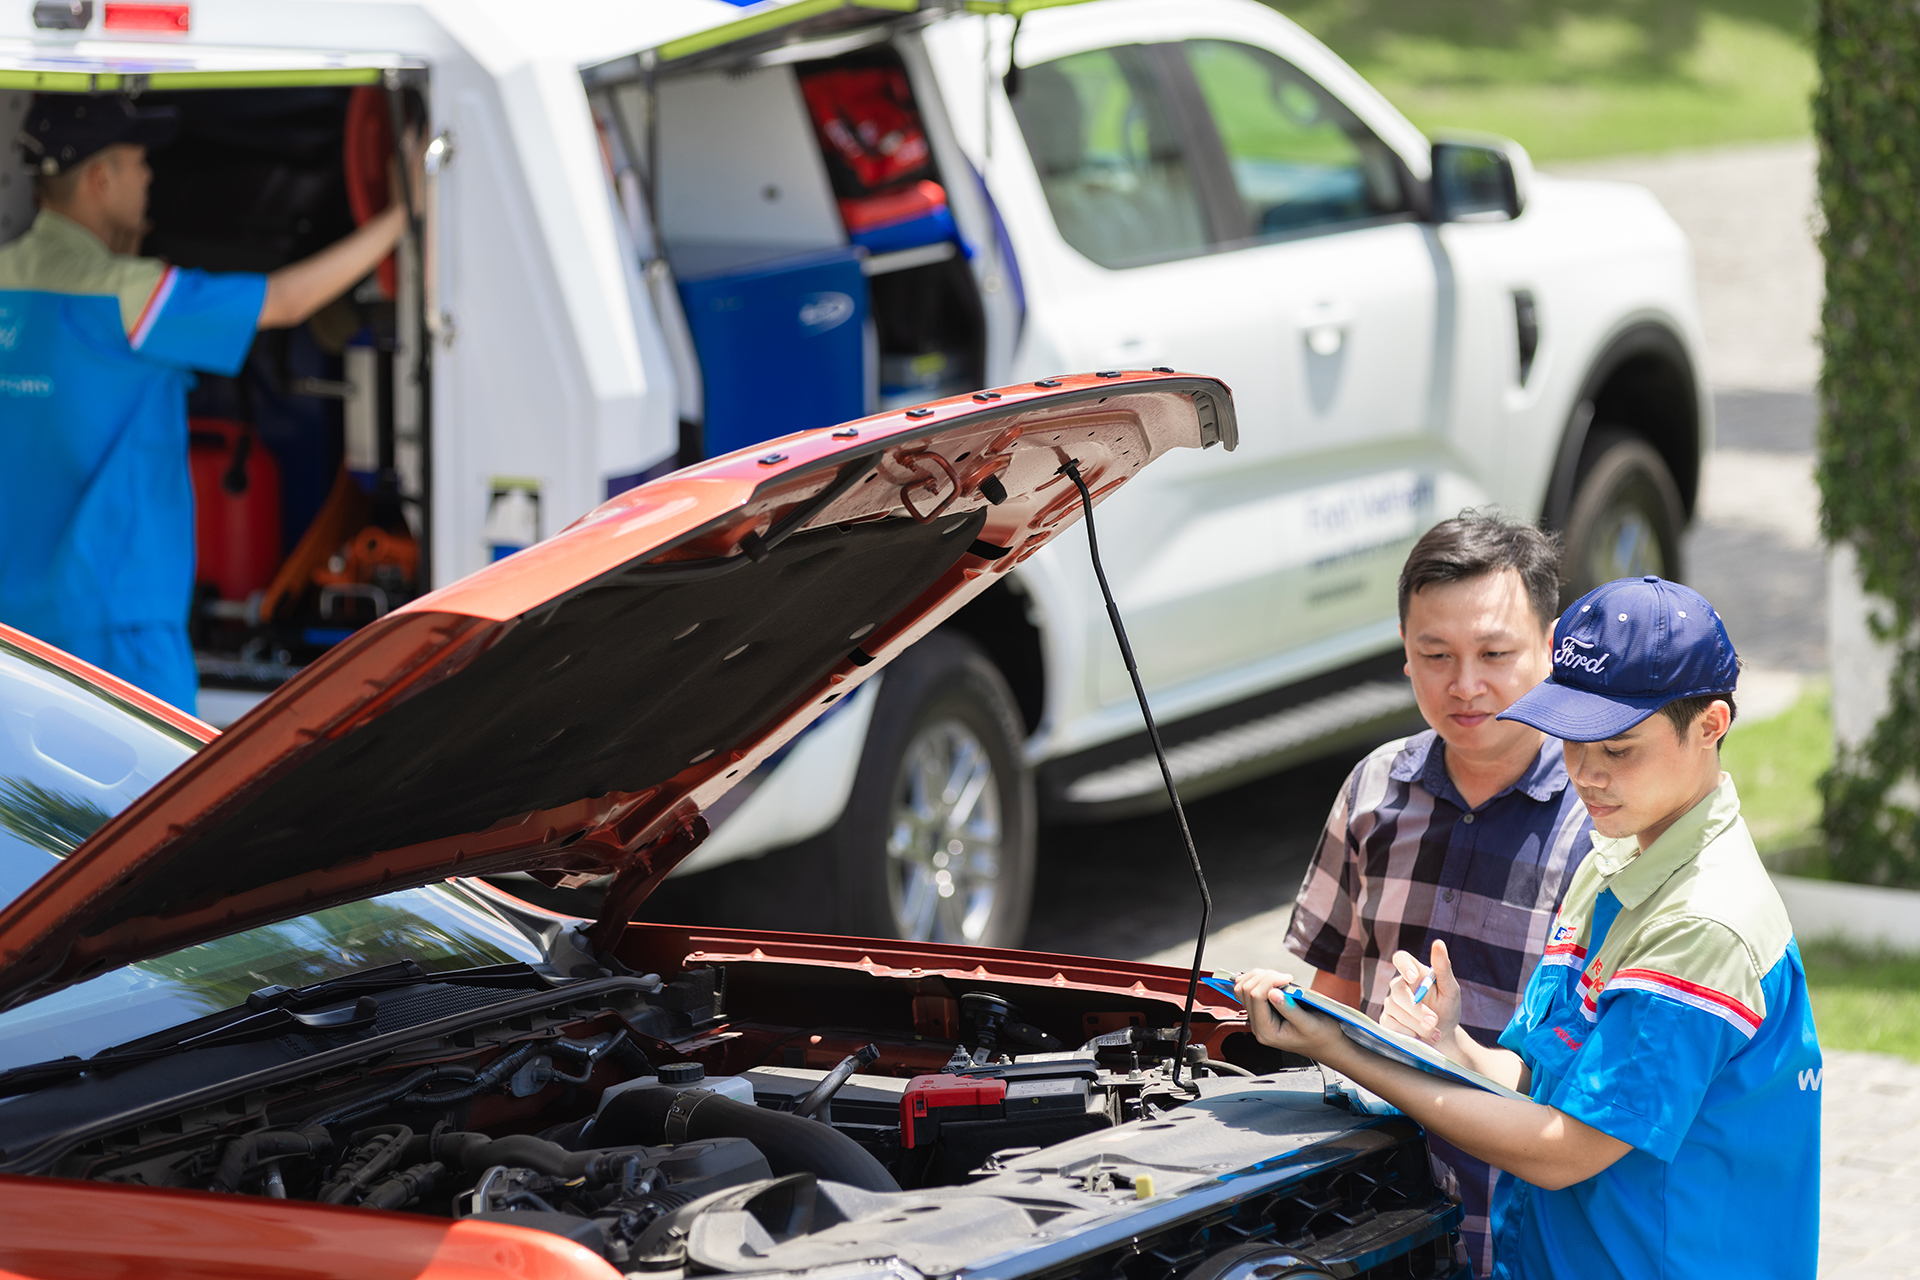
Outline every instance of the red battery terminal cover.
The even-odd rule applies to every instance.
[[[1007,1086],[1005,1080],[989,1077],[965,1077],[947,1074],[915,1076],[910,1081],[901,1099],[901,1141],[904,1148],[929,1145],[936,1139],[941,1124],[948,1121],[999,1119],[1003,1117]]]

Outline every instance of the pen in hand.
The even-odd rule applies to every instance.
[[[1434,984],[1434,977],[1431,969],[1415,990],[1412,996],[1412,1004],[1419,1005],[1431,991]]]

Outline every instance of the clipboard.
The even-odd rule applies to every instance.
[[[1310,990],[1296,986],[1283,990],[1282,995],[1297,1006],[1303,1005],[1336,1020],[1349,1039],[1372,1052],[1435,1076],[1475,1087],[1502,1097],[1529,1102],[1526,1096],[1478,1072],[1454,1062],[1420,1040],[1385,1027],[1363,1013]],[[1240,1002],[1234,992],[1232,978],[1215,976],[1200,979],[1206,986]]]

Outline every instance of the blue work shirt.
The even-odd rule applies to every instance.
[[[185,400],[196,369],[232,374],[246,358],[265,296],[266,278],[256,274],[212,274],[112,252],[89,231],[59,214],[43,209],[28,232],[0,249],[0,449],[8,463],[0,472],[0,620],[74,653],[190,711],[198,684],[185,631],[194,575],[194,523]]]
[[[1531,1068],[1531,1097],[1631,1146],[1612,1166],[1582,1183],[1551,1192],[1502,1174],[1493,1212],[1495,1275],[1515,1278],[1814,1277],[1818,1245],[1821,1058],[1799,955],[1784,908],[1751,843],[1731,778],[1641,852],[1635,839],[1599,838],[1572,883],[1544,957],[1501,1041]]]

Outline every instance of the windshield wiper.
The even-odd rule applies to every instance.
[[[477,986],[524,987],[530,981],[544,981],[530,965],[514,962],[431,974],[409,959],[299,987],[271,986],[252,992],[243,1004],[99,1052],[85,1059],[75,1055],[0,1071],[0,1096],[14,1096],[56,1081],[104,1069],[127,1067],[184,1052],[299,1032],[344,1033],[372,1027],[379,1013],[371,994],[431,982]]]

